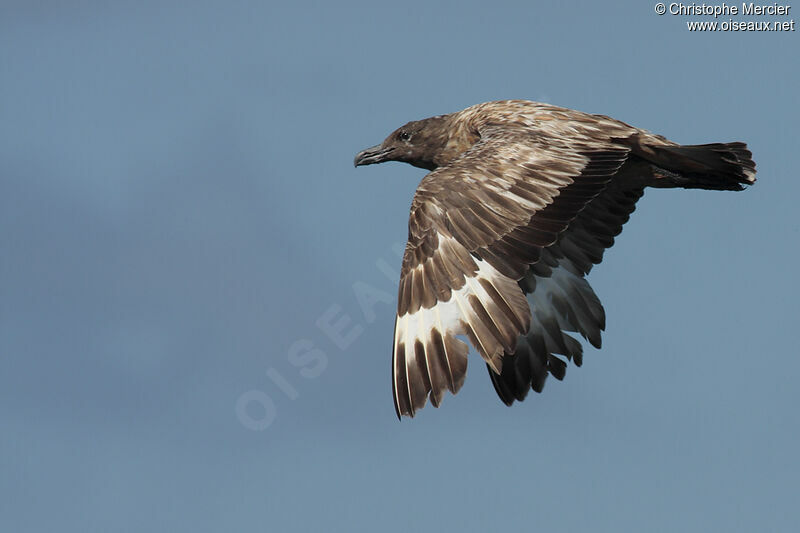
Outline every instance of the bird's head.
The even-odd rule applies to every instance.
[[[468,146],[463,146],[459,139],[453,138],[453,131],[450,127],[451,115],[442,115],[418,121],[412,121],[394,131],[380,144],[364,150],[357,154],[354,161],[355,167],[391,161],[398,161],[429,170],[433,170],[447,163],[468,148],[474,141],[470,142]]]

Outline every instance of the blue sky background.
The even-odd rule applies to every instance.
[[[710,18],[655,15],[652,2],[488,3],[342,2],[3,2],[0,6],[0,531],[323,531],[504,530],[571,531],[792,531],[800,520],[797,504],[800,360],[796,344],[800,226],[798,222],[798,33],[688,33],[684,21]],[[506,97],[533,99],[609,115],[688,144],[742,140],[753,150],[760,181],[745,193],[652,190],[590,281],[605,305],[609,321],[602,351],[588,348],[584,366],[510,409],[500,403],[476,354],[462,392],[411,420],[396,421],[391,400],[390,352],[396,282],[381,271],[400,266],[392,245],[404,242],[410,198],[424,171],[400,164],[353,169],[352,156],[407,121]],[[322,317],[351,337],[337,340],[317,325]],[[367,287],[377,301],[363,309],[357,297]]]

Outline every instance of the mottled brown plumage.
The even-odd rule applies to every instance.
[[[610,118],[528,101],[503,101],[480,104],[452,114],[411,122],[391,134],[383,143],[357,154],[356,166],[399,160],[431,171],[419,184],[411,206],[408,241],[402,263],[393,354],[393,390],[397,414],[411,416],[429,400],[438,407],[446,390],[456,394],[466,375],[468,346],[455,337],[464,334],[486,362],[494,388],[506,405],[523,399],[531,388],[540,393],[548,373],[563,380],[567,365],[560,355],[582,364],[582,345],[567,332],[577,332],[599,349],[606,318],[601,303],[585,279],[627,221],[646,186],[739,190],[755,181],[755,165],[744,143],[683,146]]]

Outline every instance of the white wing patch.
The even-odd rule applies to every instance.
[[[503,275],[488,262],[471,255],[477,269],[474,275],[465,279],[465,283],[459,290],[452,290],[448,301],[438,301],[430,308],[421,307],[412,313],[406,313],[396,319],[393,365],[395,401],[401,414],[413,415],[414,411],[424,406],[429,391],[432,404],[438,406],[446,388],[455,394],[462,385],[466,374],[468,346],[454,336],[463,334],[467,336],[487,363],[499,373],[504,351],[513,351],[518,336],[525,331],[530,320],[529,308],[524,299],[524,295],[516,281]],[[463,247],[456,239],[438,233],[439,245],[437,253],[443,253],[452,246]],[[421,269],[428,263],[424,263],[414,268]]]

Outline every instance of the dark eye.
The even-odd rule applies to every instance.
[[[410,140],[411,136],[410,132],[404,131],[400,131],[398,137],[401,141],[406,141]]]

